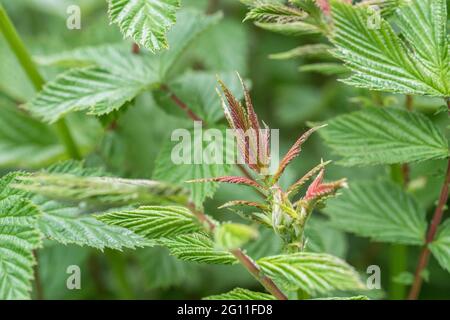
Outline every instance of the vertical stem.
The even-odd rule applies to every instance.
[[[4,36],[15,55],[18,61],[36,90],[37,91],[41,90],[45,82],[38,70],[13,24],[2,5],[0,3],[0,31]],[[61,119],[56,123],[56,127],[60,140],[64,145],[69,156],[76,159],[82,158],[81,157],[76,145],[67,125],[63,119]]]
[[[409,293],[408,300],[416,300],[418,297],[421,289],[423,278],[422,280],[422,275],[428,264],[430,254],[429,245],[433,241],[435,236],[437,232],[438,227],[442,219],[444,208],[447,202],[448,198],[449,187],[450,179],[450,158],[447,165],[447,170],[444,182],[441,189],[439,200],[429,227],[425,242],[421,252],[419,258],[414,277],[414,281]]]

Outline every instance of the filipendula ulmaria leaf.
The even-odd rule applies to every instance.
[[[39,221],[39,227],[43,234],[48,238],[63,244],[75,244],[81,246],[88,246],[102,250],[105,248],[120,250],[124,248],[129,248],[133,249],[147,245],[150,245],[147,240],[140,236],[125,228],[109,225],[98,220],[88,214],[81,214],[79,208],[73,208],[64,206],[54,201],[48,201],[34,197],[34,202],[38,204],[43,213]]]
[[[103,250],[104,248],[119,249],[140,247],[149,244],[147,240],[124,228],[108,225],[96,219],[91,214],[83,214],[81,209],[77,207],[71,207],[61,203],[47,199],[39,195],[23,190],[15,188],[15,186],[20,186],[20,178],[26,176],[26,174],[16,172],[8,175],[1,180],[0,187],[2,191],[0,197],[9,196],[19,197],[22,199],[28,199],[38,208],[41,213],[37,225],[45,237],[56,241],[63,244],[75,244],[81,246],[88,246]],[[81,162],[69,161],[58,165],[53,166],[51,170],[60,171],[92,173],[95,169],[80,168]]]
[[[228,174],[231,169],[230,164],[218,164],[214,161],[210,164],[203,160],[199,165],[193,161],[193,157],[186,163],[174,163],[173,158],[173,153],[176,153],[176,157],[181,156],[176,151],[180,145],[183,150],[177,150],[184,155],[184,150],[192,156],[197,147],[203,143],[203,147],[201,150],[205,151],[208,145],[213,143],[208,143],[204,141],[198,141],[193,132],[189,131],[190,135],[180,142],[176,141],[168,141],[162,148],[156,160],[156,165],[153,174],[154,179],[160,181],[165,181],[180,185],[189,188],[191,195],[191,200],[197,207],[201,207],[205,199],[213,196],[218,187],[217,182],[195,183],[186,183],[186,181],[224,176]],[[193,142],[186,141],[192,137]],[[217,145],[220,151],[220,145]],[[219,144],[219,141],[214,142]]]
[[[0,299],[4,300],[17,299],[26,299],[30,298],[31,284],[33,277],[33,265],[36,263],[33,255],[33,250],[41,246],[41,235],[37,227],[37,223],[40,213],[37,207],[28,200],[24,199],[19,196],[10,196],[0,200]]]
[[[389,22],[381,18],[379,26],[372,16],[374,14],[364,7],[354,6],[343,1],[331,0],[334,25],[334,33],[331,39],[337,48],[336,56],[344,61],[354,73],[350,78],[343,81],[348,84],[369,89],[409,94],[439,96],[450,96],[450,73],[446,27],[447,20],[446,0],[412,0],[397,10],[396,17],[403,36],[407,41],[400,39]]]
[[[104,177],[80,176],[71,174],[45,173],[35,173],[28,175],[24,175],[18,178],[20,183],[14,185],[16,188],[42,195],[51,199],[63,200],[71,202],[75,201],[79,202],[84,201],[94,204],[114,205],[117,206],[135,204],[158,204],[175,203],[186,204],[188,195],[187,191],[177,186],[174,186],[167,183],[149,180],[142,180],[126,179],[111,177]]]
[[[97,216],[99,220],[110,225],[120,226],[131,230],[137,234],[145,237],[149,239],[156,239],[162,237],[166,237],[189,233],[201,230],[202,226],[198,222],[197,218],[193,215],[189,209],[183,207],[171,206],[143,206],[136,209],[132,209],[121,211],[108,213]]]
[[[429,245],[429,247],[434,256],[438,261],[443,268],[450,272],[450,219],[448,219],[439,226],[437,234],[434,241]]]
[[[181,260],[210,264],[233,264],[237,262],[234,256],[229,252],[216,249],[215,250],[213,241],[206,235],[202,233],[194,233],[190,234],[186,234],[173,237],[159,239],[158,243],[168,248],[171,254]]]
[[[66,151],[51,128],[40,122],[31,118],[24,113],[8,103],[4,100],[0,100],[0,166],[5,167],[32,168],[48,165],[53,162],[64,158]]]
[[[157,246],[159,247],[147,248],[137,251],[136,256],[145,281],[144,286],[150,289],[163,288],[167,288],[175,286],[184,286],[188,284],[195,283],[201,275],[200,273],[199,266],[191,263],[182,261],[170,255],[168,250],[165,248]]]
[[[420,113],[390,108],[369,108],[337,117],[329,121],[328,126],[318,132],[330,148],[343,158],[339,163],[350,166],[359,165],[393,164],[444,158],[448,157],[448,143],[446,138],[430,120]]]
[[[253,228],[249,226],[243,224],[231,223],[223,223],[215,228],[214,233],[215,243],[217,248],[229,250],[235,249],[239,248],[245,244],[249,241],[258,237],[258,232]]]
[[[343,230],[354,233],[360,236],[369,237],[377,241],[408,244],[415,245],[420,245],[424,243],[424,236],[427,225],[425,219],[425,211],[421,209],[411,195],[402,190],[402,188],[390,182],[382,181],[375,182],[359,182],[351,183],[348,190],[344,190],[341,196],[331,200],[327,203],[327,207],[323,210],[331,219],[331,224]]]
[[[172,45],[172,49],[153,56],[139,55],[133,55],[130,50],[125,51],[123,47],[117,45],[83,48],[63,55],[59,59],[73,65],[79,64],[84,67],[69,70],[47,83],[43,90],[30,102],[25,107],[38,118],[51,123],[56,121],[68,113],[78,111],[88,111],[88,114],[97,115],[104,115],[116,110],[128,103],[145,90],[154,89],[156,84],[168,81],[178,70],[174,67],[179,65],[180,57],[197,36],[215,23],[221,18],[221,14],[207,16],[192,10],[188,10],[179,13],[179,22],[170,33],[169,41]]]
[[[275,299],[272,295],[265,293],[257,292],[246,289],[240,288],[236,288],[231,291],[223,294],[209,296],[203,299],[206,300],[275,300]]]
[[[103,115],[122,107],[125,103],[130,101],[145,89],[148,84],[135,78],[133,72],[130,71],[126,74],[113,73],[96,67],[86,67],[88,68],[74,69],[60,75],[54,80],[46,84],[43,89],[26,107],[33,115],[51,124],[70,112],[86,110],[88,114],[97,115]]]
[[[168,43],[166,34],[176,20],[176,13],[180,6],[180,0],[108,0],[108,9],[110,21],[117,24],[125,37],[129,37],[139,44],[147,48],[153,52],[157,51],[163,48],[168,48]]]
[[[288,290],[293,291],[300,289],[310,294],[325,293],[337,290],[361,290],[365,288],[360,280],[356,271],[344,261],[331,255],[315,253],[307,253],[299,253],[266,257],[258,260],[257,263],[265,274],[277,282]]]

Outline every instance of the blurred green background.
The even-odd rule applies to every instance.
[[[250,81],[255,108],[261,119],[271,127],[280,129],[281,151],[286,151],[299,135],[307,129],[307,122],[320,122],[339,114],[359,109],[365,101],[370,101],[370,93],[349,87],[337,81],[336,77],[299,71],[299,66],[309,61],[298,59],[281,61],[269,59],[269,54],[285,51],[304,43],[319,42],[318,37],[298,38],[281,36],[256,28],[250,23],[242,23],[247,8],[236,0],[183,0],[182,7],[194,7],[205,12],[223,11],[224,17],[221,22],[203,34],[184,54],[190,58],[186,68],[198,69],[207,68],[215,71],[236,70]],[[108,250],[103,253],[92,249],[60,245],[48,241],[39,256],[39,271],[45,299],[195,299],[241,287],[259,290],[258,285],[241,266],[206,266],[178,261],[168,255],[165,249],[153,248],[134,251],[117,252]],[[81,139],[100,141],[87,158],[88,163],[104,166],[112,173],[123,177],[152,178],[155,160],[172,130],[186,125],[186,121],[159,107],[150,95],[143,95],[123,112],[115,129],[102,133],[100,123],[89,117],[75,115],[70,120]],[[1,0],[29,49],[37,61],[46,56],[81,47],[110,43],[124,42],[118,28],[109,24],[107,16],[107,3],[103,0]],[[373,298],[390,298],[386,293],[392,282],[389,245],[376,243],[323,226],[318,233],[311,230],[310,237],[316,237],[319,249],[346,258],[365,278],[367,266],[380,265],[383,290],[372,290],[366,294]],[[1,36],[0,39],[0,104],[11,105],[25,102],[34,96],[33,89]],[[308,141],[301,155],[287,171],[282,180],[283,185],[291,183],[321,160],[335,159],[316,134]],[[412,166],[412,179],[423,177],[429,182],[418,194],[422,205],[431,211],[439,189],[435,175],[443,172],[445,163],[435,161]],[[234,186],[221,186],[212,199],[208,199],[205,207],[207,213],[226,220],[237,219],[233,214],[216,208],[225,201],[235,199],[237,193],[240,199],[252,199],[256,195],[244,187]],[[428,269],[430,276],[422,289],[421,299],[449,298],[450,286],[449,275],[432,259]],[[351,183],[352,179],[381,179],[390,175],[385,167],[348,168],[331,165],[327,174],[328,179],[347,177]],[[255,258],[277,252],[280,244],[270,232],[264,232],[258,241],[247,248],[250,255]],[[82,289],[70,291],[66,287],[66,268],[70,265],[80,265],[82,272]],[[436,123],[445,123],[446,115],[433,115],[441,104],[431,99],[417,99],[416,106],[431,116]],[[72,4],[81,6],[82,30],[66,29],[67,7]],[[419,248],[409,248],[407,269],[412,272],[419,252]],[[62,70],[42,65],[41,69],[47,79],[52,79]],[[11,163],[1,168],[4,173],[23,166]],[[408,283],[411,274],[404,274],[394,280],[401,283]],[[402,97],[382,96],[393,103],[401,103]],[[321,212],[315,212],[317,221],[322,222]]]

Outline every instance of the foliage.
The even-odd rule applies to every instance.
[[[241,0],[248,13],[238,1],[112,0],[73,1],[83,10],[82,31],[65,29],[67,1],[29,1],[0,3],[0,72],[0,299],[59,298],[201,298],[217,300],[264,300],[285,299],[360,300],[383,297],[403,299],[410,284],[409,299],[418,299],[423,280],[429,278],[421,298],[440,298],[447,287],[450,264],[450,221],[446,215],[450,170],[447,131],[450,88],[447,0]],[[361,279],[368,265],[380,265],[388,274],[382,280],[383,290],[369,291]],[[83,290],[68,292],[64,287],[67,266],[75,264],[83,270]],[[212,132],[223,137],[230,131],[235,135],[236,151],[209,136]],[[174,154],[185,140],[188,136],[187,161],[175,162]],[[208,161],[214,156],[228,156],[231,151],[234,163]],[[196,148],[210,152],[198,162]],[[264,32],[247,27],[250,20]],[[329,150],[337,163],[327,159]]]

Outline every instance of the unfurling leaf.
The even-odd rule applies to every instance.
[[[231,250],[239,248],[245,244],[249,241],[258,237],[258,232],[253,228],[249,226],[241,224],[233,223],[224,223],[215,228],[214,233],[215,243],[218,248],[222,249]]]

